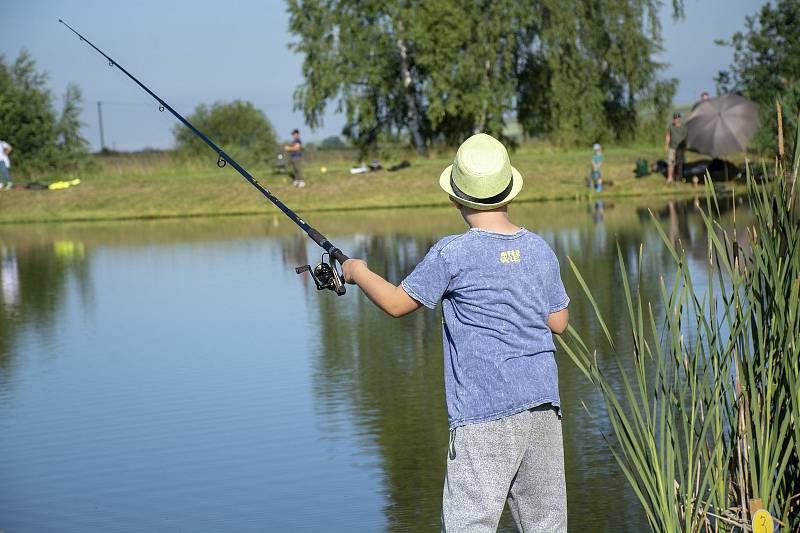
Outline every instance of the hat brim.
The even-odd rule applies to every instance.
[[[460,198],[456,195],[451,186],[451,174],[453,165],[451,164],[441,173],[439,183],[441,188],[456,202],[467,207],[477,210],[490,210],[507,204],[514,199],[523,187],[523,178],[516,168],[511,167],[513,184],[510,193],[502,200],[492,204],[487,204],[474,202]]]

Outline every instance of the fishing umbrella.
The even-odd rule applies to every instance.
[[[688,131],[688,146],[698,152],[710,155],[715,158],[738,152],[743,152],[759,125],[757,105],[743,96],[735,94],[729,94],[700,103],[691,113],[686,123]]]

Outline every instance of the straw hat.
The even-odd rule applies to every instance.
[[[499,141],[488,135],[481,133],[472,136],[461,144],[452,165],[448,166],[441,174],[439,183],[442,189],[450,195],[453,200],[465,206],[478,210],[489,210],[509,203],[519,192],[523,185],[523,180],[519,172],[511,166],[507,150]]]

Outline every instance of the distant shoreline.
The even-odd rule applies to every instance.
[[[220,169],[199,159],[190,165],[177,164],[161,153],[102,159],[97,169],[83,175],[52,176],[46,182],[81,177],[81,185],[58,191],[17,190],[0,192],[0,224],[144,220],[255,215],[281,213],[232,169]],[[380,171],[354,175],[349,172],[351,161],[317,151],[307,158],[304,170],[309,187],[295,190],[287,174],[274,175],[269,167],[254,168],[252,173],[276,196],[299,214],[448,206],[449,200],[438,187],[438,175],[451,162],[443,157],[412,158],[410,167],[397,172]],[[644,197],[682,198],[704,194],[703,186],[687,184],[667,185],[660,173],[637,179],[633,174],[636,159],[643,158],[651,162],[663,157],[659,150],[648,147],[612,148],[605,152],[604,179],[614,182],[598,195],[586,187],[591,150],[560,150],[538,145],[522,147],[512,153],[512,163],[522,174],[526,184],[515,203],[573,200],[582,201]],[[722,185],[727,189],[743,187],[743,183],[728,182]],[[384,163],[387,167],[394,163],[393,159]]]

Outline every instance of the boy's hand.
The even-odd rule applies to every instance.
[[[359,270],[364,269],[368,269],[367,264],[364,260],[358,259],[349,259],[342,264],[342,271],[345,282],[351,284],[355,284],[354,277],[355,273]]]

